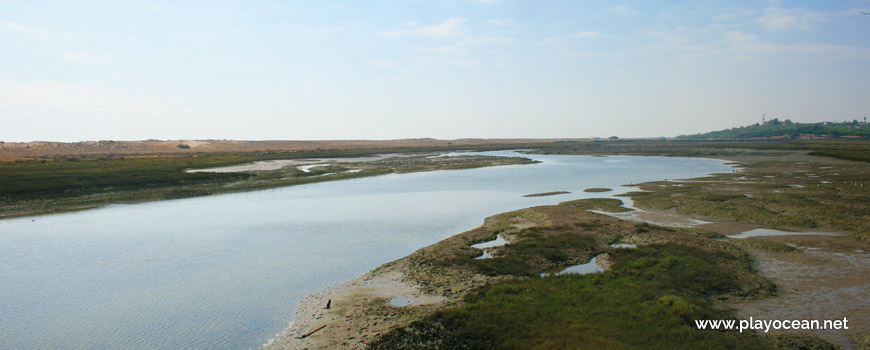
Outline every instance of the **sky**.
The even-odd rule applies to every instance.
[[[864,119],[870,112],[870,1],[560,1],[550,0],[254,1],[138,1],[0,0],[0,141],[54,141],[179,139],[310,140],[343,139],[459,138],[668,137],[760,123],[762,116],[806,122]]]

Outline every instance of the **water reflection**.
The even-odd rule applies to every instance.
[[[741,239],[745,238],[763,236],[772,236],[795,235],[817,235],[832,236],[836,236],[839,234],[824,232],[799,232],[783,231],[771,229],[760,228],[758,229],[754,229],[742,232],[741,234],[726,236],[729,238]]]
[[[582,264],[574,265],[566,267],[555,269],[539,274],[543,277],[560,275],[569,274],[584,274],[600,272],[604,270],[601,266],[597,264],[597,260],[598,256],[592,258],[589,262]]]
[[[716,160],[663,157],[604,157],[531,155],[539,164],[392,175],[304,185],[269,190],[130,205],[116,205],[96,210],[0,221],[0,347],[31,349],[81,348],[126,349],[256,348],[283,329],[292,318],[297,304],[308,294],[341,282],[442,239],[477,226],[487,216],[521,208],[583,198],[607,197],[633,190],[620,185],[664,178],[689,178],[716,172],[728,172],[731,168]],[[547,192],[557,188],[573,193],[556,197],[521,197],[525,194]],[[606,194],[586,193],[581,190],[592,187],[614,188]],[[490,152],[485,154],[516,156],[511,152]]]

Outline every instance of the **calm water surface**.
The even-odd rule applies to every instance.
[[[486,216],[515,209],[576,199],[603,196],[581,191],[591,187],[614,187],[613,195],[630,190],[619,185],[646,181],[695,177],[716,172],[730,172],[730,168],[718,160],[654,157],[533,156],[540,164],[406,174],[311,184],[261,191],[131,205],[114,205],[102,209],[37,217],[0,220],[0,349],[256,349],[288,325],[298,302],[307,295],[356,276],[427,245],[479,225]],[[522,197],[524,194],[570,190],[571,194],[549,197]],[[492,155],[516,155],[510,152],[486,152]]]

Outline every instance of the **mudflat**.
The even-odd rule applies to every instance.
[[[444,348],[467,343],[499,347],[516,347],[511,331],[553,346],[555,339],[599,345],[603,348],[626,346],[645,335],[625,333],[621,314],[600,303],[580,308],[578,312],[590,311],[604,318],[591,325],[597,331],[554,337],[560,326],[540,328],[530,323],[513,324],[510,319],[523,319],[523,304],[534,303],[536,308],[561,307],[555,294],[552,302],[534,296],[536,287],[564,283],[598,283],[619,276],[654,273],[655,259],[633,266],[631,254],[665,255],[670,264],[693,256],[713,265],[703,274],[721,276],[723,284],[694,285],[700,295],[662,296],[658,301],[681,309],[683,320],[669,325],[659,321],[664,332],[680,329],[690,335],[681,345],[718,339],[715,347],[747,346],[772,349],[813,348],[863,349],[870,346],[866,299],[870,292],[870,256],[867,244],[868,191],[863,177],[870,169],[869,163],[816,156],[800,150],[733,149],[697,150],[679,146],[670,155],[694,155],[728,160],[741,167],[738,171],[685,180],[669,180],[635,184],[641,191],[625,194],[633,200],[634,210],[617,208],[610,202],[592,200],[526,209],[488,218],[481,227],[452,237],[383,266],[361,277],[310,299],[318,306],[333,296],[332,302],[341,308],[315,311],[303,304],[296,318],[317,320],[329,326],[303,339],[281,335],[266,348]],[[694,319],[712,315],[693,315],[703,309],[721,318],[790,319],[850,319],[849,331],[779,331],[768,334],[705,331],[684,327]],[[539,271],[584,262],[599,254],[604,273],[583,276],[537,277]],[[398,305],[390,302],[400,293],[384,293],[389,287],[362,287],[361,280],[383,286],[385,280],[404,285],[427,303]],[[823,231],[826,235],[791,235],[729,240],[726,236],[757,228],[768,228],[792,231]],[[499,236],[509,241],[505,246],[487,250],[487,256],[470,246]],[[613,321],[622,326],[621,338],[604,340],[599,338]],[[629,292],[615,282],[595,293],[618,295]],[[645,147],[628,154],[650,153],[669,155],[665,146]],[[636,254],[604,246],[616,242],[637,246]],[[295,324],[288,333],[299,333],[317,326],[313,323]],[[499,310],[514,310],[513,318],[499,319]],[[586,322],[568,314],[565,322]],[[588,154],[596,150],[584,149],[565,153]],[[500,299],[515,294],[523,302]],[[503,303],[495,309],[488,309],[488,303]],[[655,294],[656,286],[646,292]]]

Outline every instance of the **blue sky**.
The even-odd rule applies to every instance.
[[[439,1],[0,1],[0,141],[48,141],[169,139],[362,139],[497,137],[658,137],[707,131],[759,122],[762,114],[801,122],[860,119],[870,114],[870,14],[870,1],[705,1],[651,2],[467,0]]]

